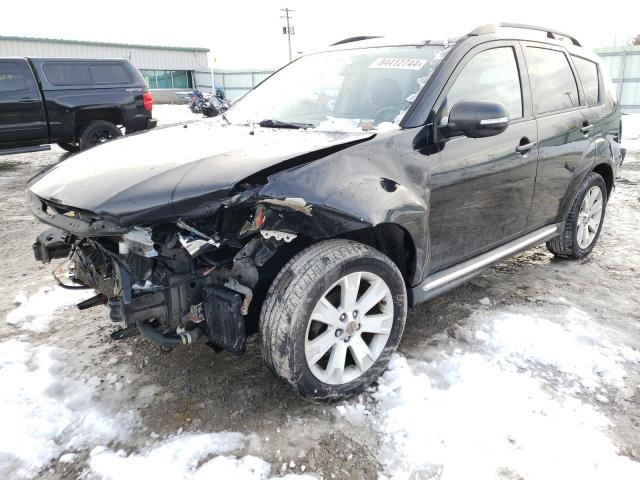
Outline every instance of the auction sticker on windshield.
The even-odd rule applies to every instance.
[[[377,58],[370,66],[369,68],[389,69],[398,69],[419,70],[426,64],[427,60],[423,59],[401,58]]]

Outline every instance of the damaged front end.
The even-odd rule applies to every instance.
[[[51,260],[66,258],[64,265],[53,274],[64,288],[90,288],[96,290],[96,296],[78,305],[82,309],[106,304],[111,320],[123,323],[123,328],[111,335],[115,340],[140,333],[167,349],[193,343],[204,336],[213,348],[239,354],[245,353],[247,335],[255,330],[251,314],[257,319],[258,308],[251,308],[257,286],[261,278],[260,270],[279,248],[297,237],[297,232],[267,228],[282,218],[281,209],[291,207],[252,199],[246,202],[246,195],[240,195],[242,200],[224,202],[214,215],[194,219],[180,218],[175,220],[131,227],[123,227],[90,213],[44,201],[28,190],[27,196],[33,212],[42,221],[53,226],[40,235],[33,246],[36,259],[48,264]],[[294,214],[308,215],[303,204]]]

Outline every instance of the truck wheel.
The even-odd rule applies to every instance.
[[[73,153],[80,151],[80,148],[78,144],[72,143],[58,143],[57,145],[68,152]]]
[[[404,327],[407,309],[407,298],[404,280],[395,264],[387,257],[373,248],[348,240],[328,240],[309,247],[291,259],[281,270],[270,287],[260,316],[260,334],[263,356],[269,367],[287,384],[304,396],[325,400],[337,400],[360,393],[381,375],[399,343]]]
[[[79,140],[80,149],[83,150],[106,142],[114,138],[122,136],[122,133],[118,127],[112,123],[107,121],[94,121],[85,126],[81,133]]]
[[[562,258],[579,259],[588,255],[595,245],[601,230],[605,214],[607,199],[607,188],[603,176],[591,171],[586,177],[580,187],[566,221],[564,231],[557,237],[547,243],[547,248],[555,255]]]

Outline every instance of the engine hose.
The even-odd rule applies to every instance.
[[[136,322],[136,326],[142,335],[158,344],[162,347],[167,348],[174,348],[183,345],[196,343],[199,338],[204,334],[203,328],[199,326],[196,328],[177,335],[164,335],[153,328],[149,322],[143,320]]]

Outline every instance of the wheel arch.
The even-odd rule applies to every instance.
[[[571,180],[567,189],[567,192],[561,204],[559,217],[558,221],[565,221],[575,200],[576,196],[579,192],[580,186],[588,174],[592,172],[600,174],[603,178],[607,187],[607,196],[609,196],[614,186],[614,176],[612,162],[608,157],[595,157],[589,161],[585,158],[583,162],[576,166]]]
[[[609,197],[611,193],[614,186],[614,176],[613,169],[608,162],[603,162],[594,166],[592,170],[594,172],[600,174],[603,178],[607,187],[607,194]]]

